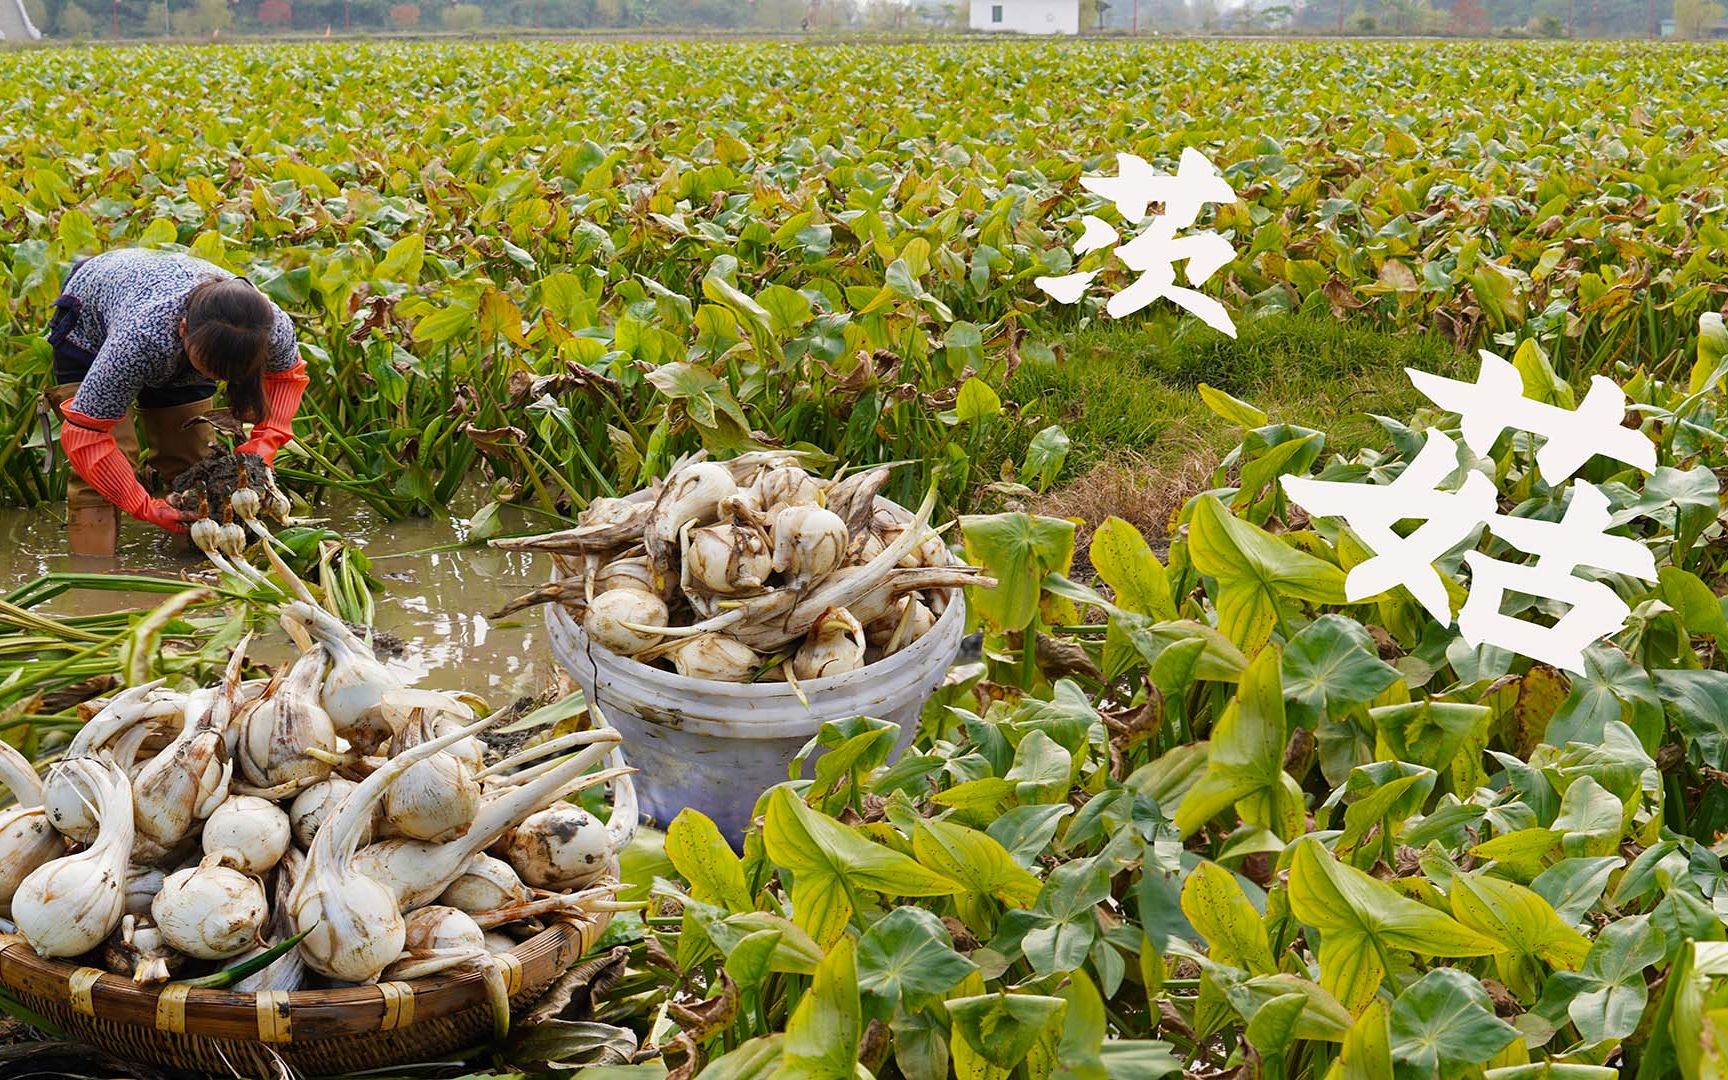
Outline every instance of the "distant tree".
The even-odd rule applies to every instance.
[[[257,8],[257,17],[260,24],[271,30],[281,30],[291,26],[293,18],[293,6],[290,0],[261,0]]]
[[[1487,33],[1490,28],[1489,18],[1480,0],[1454,0],[1451,10],[1451,29],[1456,33],[1466,35],[1482,35]]]
[[[1179,31],[1192,25],[1192,12],[1183,0],[1141,0],[1139,22],[1141,29],[1159,32]]]
[[[389,9],[389,17],[391,25],[398,30],[412,30],[419,25],[422,13],[418,4],[410,3],[396,3]]]
[[[58,27],[57,18],[50,18],[50,14],[45,4],[40,0],[24,0],[24,6],[25,12],[31,23],[41,31],[47,33],[51,27]]]
[[[393,0],[349,0],[351,22],[353,26],[384,26],[388,18],[388,9]],[[332,4],[332,15],[335,20],[342,20],[342,5],[339,1]]]
[[[1393,32],[1403,34],[1418,32],[1426,28],[1431,18],[1432,10],[1426,0],[1385,0],[1383,10]]]
[[[1362,34],[1372,34],[1378,32],[1378,21],[1375,15],[1359,7],[1353,12],[1348,21],[1347,25],[1352,32]]]
[[[753,0],[746,14],[748,25],[764,29],[788,30],[797,28],[806,11],[806,0]]]
[[[197,0],[190,9],[175,11],[172,16],[173,29],[178,34],[186,36],[203,36],[231,27],[233,20],[233,14],[226,0]]]
[[[1724,16],[1726,8],[1715,0],[1675,0],[1674,13],[1675,33],[1678,38],[1693,40],[1704,37]]]
[[[95,20],[86,10],[74,2],[68,2],[60,9],[55,27],[59,36],[71,38],[86,38],[92,35],[95,29]],[[36,17],[32,14],[32,21],[39,29],[43,28],[42,24],[36,22]]]
[[[469,3],[456,3],[445,9],[441,17],[442,23],[445,29],[454,31],[469,32],[479,29],[484,21],[484,10],[477,5]]]
[[[910,11],[909,6],[900,0],[866,0],[862,15],[865,24],[874,29],[897,30],[902,28]]]
[[[1526,30],[1533,35],[1548,38],[1558,38],[1564,33],[1565,25],[1560,16],[1551,13],[1545,14],[1533,15],[1526,25]]]
[[[1200,26],[1205,32],[1211,32],[1215,27],[1218,21],[1218,6],[1216,0],[1193,0],[1192,9],[1193,22]]]

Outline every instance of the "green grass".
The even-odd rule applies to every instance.
[[[1009,396],[1029,413],[1063,425],[1073,443],[1067,478],[1081,477],[1090,465],[1118,457],[1133,457],[1157,471],[1173,471],[1198,456],[1222,454],[1238,441],[1240,433],[1208,410],[1195,389],[1204,382],[1264,409],[1272,420],[1327,430],[1330,451],[1349,451],[1380,440],[1380,431],[1367,412],[1405,417],[1425,402],[1403,373],[1406,367],[1457,374],[1474,370],[1471,361],[1440,336],[1395,334],[1310,316],[1272,315],[1242,323],[1236,340],[1205,330],[1163,341],[1134,326],[1110,325],[1082,331],[1069,340],[1066,361],[1056,366],[1022,367],[1011,381]]]

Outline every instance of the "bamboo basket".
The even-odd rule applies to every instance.
[[[480,973],[471,970],[417,980],[337,989],[248,993],[191,988],[181,985],[139,986],[124,976],[39,957],[18,934],[0,934],[0,983],[24,1004],[75,1038],[127,1061],[226,1076],[279,1076],[284,1063],[297,1074],[323,1075],[376,1069],[430,1060],[485,1042],[494,1022]],[[522,1011],[594,946],[612,917],[606,911],[557,921],[507,954],[506,980],[513,1014]]]

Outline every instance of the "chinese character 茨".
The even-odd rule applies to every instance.
[[[1139,234],[1115,247],[1116,256],[1140,277],[1108,299],[1106,312],[1117,319],[1134,313],[1161,299],[1168,299],[1220,332],[1236,337],[1234,325],[1222,303],[1196,289],[1235,257],[1231,243],[1213,229],[1181,235],[1195,224],[1204,205],[1235,202],[1234,190],[1205,155],[1191,147],[1182,152],[1175,176],[1159,172],[1143,159],[1129,153],[1118,154],[1118,177],[1081,177],[1084,188],[1111,200],[1126,223],[1146,226]],[[1033,284],[1060,302],[1077,303],[1099,270],[1036,278]],[[1118,230],[1094,215],[1084,215],[1082,235],[1073,248],[1077,257],[1118,243]],[[1175,263],[1182,262],[1189,287],[1176,285]],[[1163,211],[1147,220],[1151,205],[1161,204]]]

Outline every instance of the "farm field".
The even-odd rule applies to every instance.
[[[0,55],[9,106],[0,128],[0,216],[13,243],[0,255],[9,300],[0,329],[10,360],[0,391],[0,499],[26,504],[57,498],[60,480],[27,430],[48,361],[38,333],[65,267],[77,253],[126,242],[176,242],[244,271],[297,315],[316,373],[299,482],[352,489],[394,516],[437,510],[469,475],[509,476],[519,501],[549,509],[622,485],[697,441],[735,446],[749,429],[855,460],[890,458],[904,445],[953,459],[944,494],[961,501],[1021,448],[1013,425],[986,414],[958,426],[942,418],[967,375],[999,389],[1009,371],[1048,366],[1082,316],[1030,289],[1030,278],[1065,269],[1082,170],[1111,170],[1116,151],[1171,157],[1182,145],[1204,146],[1243,198],[1218,216],[1239,255],[1214,281],[1243,318],[1286,310],[1476,345],[1497,334],[1549,335],[1563,376],[1629,363],[1675,364],[1697,315],[1718,305],[1722,180],[1712,141],[1725,94],[1718,51],[1629,46],[1173,44],[957,45],[872,48],[702,44],[275,47],[33,51]],[[573,360],[610,376],[556,397],[565,408],[525,410],[533,382]],[[1142,330],[1160,341],[1193,331],[1167,311]],[[1068,402],[1032,396],[1021,416],[1058,418]],[[896,355],[892,370],[856,371],[859,352]],[[497,436],[457,439],[462,424]]]
[[[648,906],[617,915],[569,1001],[438,1075],[945,1080],[1265,1076],[1307,1080],[1719,1076],[1728,999],[1728,668],[1721,479],[1727,466],[1728,51],[1673,45],[1410,42],[944,42],[899,45],[573,42],[88,48],[0,51],[0,504],[48,516],[64,505],[66,473],[38,404],[52,376],[42,324],[74,258],[121,245],[178,246],[246,275],[294,316],[313,383],[277,472],[303,514],[358,504],[369,522],[450,517],[451,546],[568,524],[596,498],[632,493],[691,451],[807,450],[849,466],[901,461],[883,493],[910,507],[933,485],[954,549],[1000,583],[967,597],[982,652],[926,705],[913,747],[890,763],[895,728],[865,717],[824,726],[813,781],[771,789],[737,853],[700,814],[659,822],[623,854],[624,897]],[[1594,573],[1632,613],[1574,672],[1467,641],[1401,588],[1350,600],[1345,575],[1372,555],[1354,530],[1296,507],[1279,482],[1290,475],[1389,483],[1416,458],[1428,427],[1459,437],[1461,421],[1417,394],[1404,367],[1470,380],[1481,348],[1511,359],[1526,396],[1571,410],[1599,374],[1621,385],[1656,457],[1651,471],[1600,456],[1578,472],[1606,493],[1612,531],[1651,557],[1656,577]],[[269,621],[230,592],[201,595],[174,616],[63,606],[65,588],[127,587],[50,575],[33,554],[15,562],[0,611],[0,725],[39,763],[64,752],[81,687],[112,672],[211,681],[243,627]],[[1132,152],[1167,170],[1191,146],[1215,161],[1240,198],[1206,215],[1236,254],[1205,286],[1235,317],[1233,340],[1166,303],[1116,322],[1101,307],[1131,276],[1113,263],[1081,304],[1054,304],[1032,279],[1070,272],[1082,217],[1106,205],[1079,184]],[[1495,480],[1507,515],[1555,523],[1570,504],[1528,438],[1504,434],[1462,464]],[[389,576],[349,547],[320,580],[358,623]],[[1435,563],[1453,612],[1472,581],[1464,550],[1518,560],[1505,541],[1474,533]],[[1552,625],[1567,605],[1523,596],[1509,613]],[[475,575],[539,577],[516,555]],[[46,1043],[43,1068],[93,1068]]]

